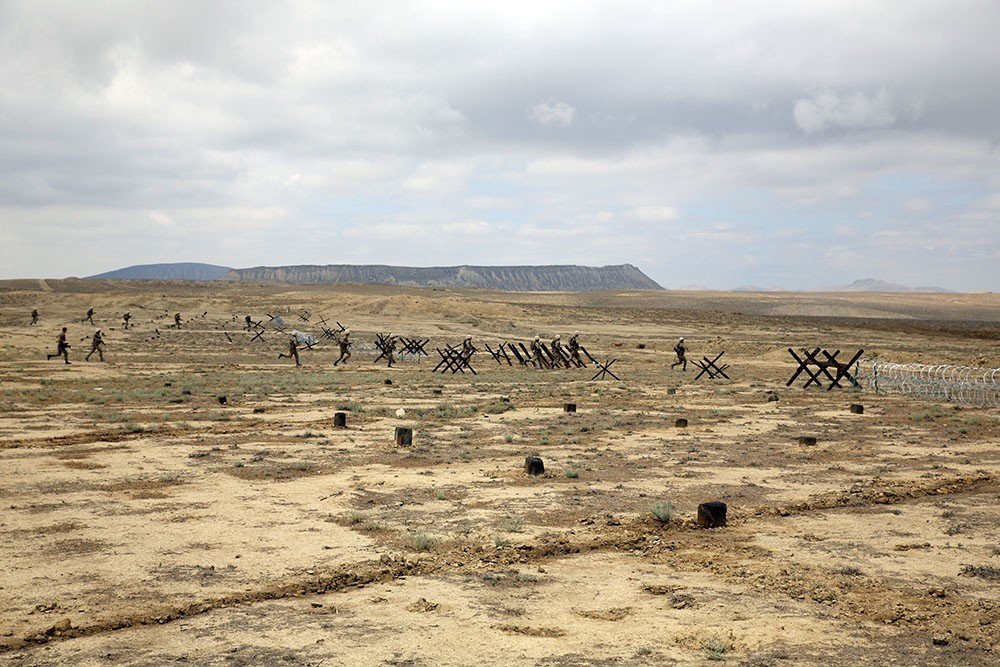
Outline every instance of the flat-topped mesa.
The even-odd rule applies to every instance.
[[[315,265],[260,267],[229,270],[220,280],[242,282],[278,282],[296,284],[327,284],[343,282],[370,283],[416,287],[474,288],[512,291],[590,291],[631,289],[660,290],[664,289],[632,264],[592,267],[571,265],[533,266],[464,266],[442,267],[401,267],[381,265]]]

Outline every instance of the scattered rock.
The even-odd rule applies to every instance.
[[[439,604],[435,602],[430,602],[422,597],[420,599],[407,607],[408,611],[415,612],[427,612],[434,611],[439,608]]]

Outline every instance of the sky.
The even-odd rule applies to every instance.
[[[469,264],[634,264],[665,286],[820,288],[870,277],[911,285],[1000,292],[1000,3],[995,0],[669,0],[448,2],[208,1],[0,0],[0,278],[85,276],[133,264],[195,260],[229,266],[354,263],[430,266]]]

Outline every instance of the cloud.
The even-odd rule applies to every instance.
[[[546,102],[541,102],[535,105],[530,109],[528,114],[529,118],[539,125],[565,128],[573,124],[576,114],[576,109],[565,102],[550,101]]]
[[[845,96],[832,91],[823,91],[808,99],[800,99],[796,101],[793,110],[793,115],[798,127],[808,134],[822,132],[829,127],[856,128],[877,128],[888,127],[896,121],[897,115],[887,91],[883,89],[870,96],[859,91]]]
[[[664,284],[809,286],[809,281],[847,282],[885,266],[883,278],[987,289],[1000,283],[996,236],[1000,165],[997,122],[1000,6],[992,0],[968,0],[959,13],[945,0],[892,5],[854,0],[659,3],[648,0],[475,3],[327,3],[320,0],[144,3],[110,0],[100,9],[67,0],[0,1],[0,277],[89,274],[123,263],[192,260],[240,266],[273,263],[378,262],[404,264],[635,262]],[[836,274],[816,279],[805,246],[835,235],[846,249]],[[912,244],[898,242],[913,227],[939,230]],[[755,256],[757,265],[699,260],[716,256]]]
[[[676,208],[668,206],[644,206],[633,209],[633,214],[636,218],[644,222],[663,221],[672,221],[678,219],[680,215]]]

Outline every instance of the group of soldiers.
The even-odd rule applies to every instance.
[[[71,364],[68,353],[71,346],[68,340],[68,327],[63,327],[57,339],[57,351],[53,354],[47,354],[47,359],[63,357],[65,365]],[[85,361],[89,361],[92,355],[96,352],[99,356],[99,360],[103,362],[104,358],[103,352],[106,345],[101,329],[97,329],[94,333],[91,339],[91,349],[85,357]]]
[[[69,357],[69,352],[71,345],[68,341],[68,327],[63,327],[57,339],[57,349],[55,353],[47,354],[47,359],[63,358],[65,364],[71,364]],[[85,358],[88,362],[94,353],[98,354],[99,360],[104,362],[104,351],[107,345],[102,330],[98,328],[91,337],[91,348]],[[80,323],[87,322],[94,324],[95,309],[91,306]],[[133,326],[130,322],[132,318],[130,311],[126,311],[122,317],[123,330]],[[40,314],[37,308],[33,308],[31,314],[30,326],[39,323]],[[180,313],[175,313],[174,318],[174,326],[180,329],[182,321]]]
[[[550,342],[551,360],[546,357],[540,334],[536,335],[530,345],[531,360],[536,368],[556,367],[562,361],[567,367],[583,364],[580,354],[579,332],[574,332],[563,346],[561,334],[556,335]],[[341,353],[333,365],[346,364],[351,357],[351,330],[345,328],[335,339]],[[68,352],[70,348],[67,327],[63,327],[57,339],[56,353],[47,355],[47,359],[63,357],[65,364],[70,364]],[[390,334],[382,340],[382,357],[387,359],[389,368],[396,362],[397,336]],[[98,353],[100,361],[104,361],[105,340],[101,329],[97,329],[91,337],[91,349],[84,359],[89,361],[92,355]],[[279,359],[293,359],[296,366],[301,366],[299,351],[300,342],[295,334],[289,337],[288,352],[277,355]],[[669,368],[681,367],[682,371],[686,371],[687,364],[685,342],[682,336],[673,349],[677,359]],[[478,350],[473,343],[473,336],[469,335],[462,342],[462,355],[469,357]],[[95,310],[90,307],[81,322],[94,323]],[[257,325],[249,314],[244,317],[246,331],[250,331]],[[131,317],[130,311],[122,315],[124,329],[129,329]],[[36,307],[31,313],[31,326],[39,322],[39,312]],[[181,314],[177,312],[174,316],[174,328],[182,328]]]
[[[559,333],[550,342],[552,360],[551,364],[546,358],[540,334],[536,334],[530,346],[531,360],[536,368],[544,368],[566,362],[567,367],[584,364],[580,356],[579,332],[574,332],[564,347]]]

